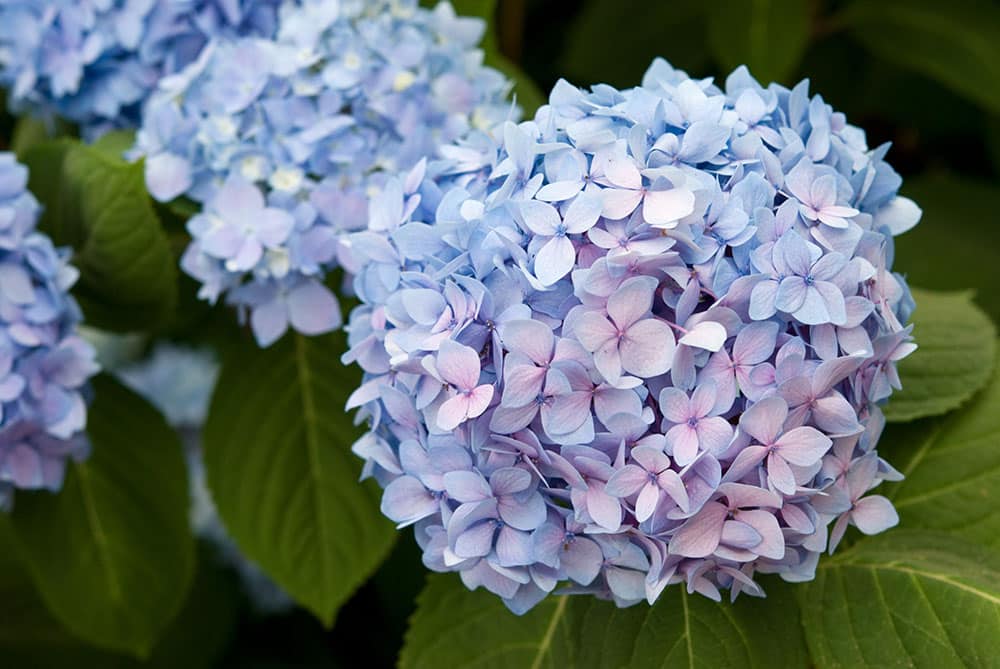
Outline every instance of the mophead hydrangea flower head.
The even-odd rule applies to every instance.
[[[85,135],[93,136],[112,128],[132,128],[139,125],[141,106],[161,77],[176,72],[194,60],[208,40],[218,35],[273,34],[279,0],[7,0],[0,4],[0,86],[9,88],[9,103],[16,111],[29,111],[48,117],[56,115],[80,124]]]
[[[413,0],[324,2],[315,0],[283,5],[275,39],[220,40],[210,45],[193,66],[163,81],[146,108],[137,148],[146,158],[147,182],[154,197],[166,201],[183,195],[201,204],[201,213],[188,223],[193,240],[182,261],[183,269],[202,283],[201,297],[214,301],[222,296],[248,314],[257,340],[266,347],[290,328],[309,335],[327,331],[341,325],[337,302],[323,281],[328,271],[338,264],[344,234],[366,227],[369,197],[385,188],[386,175],[412,168],[424,155],[478,127],[490,127],[516,113],[506,100],[510,85],[500,73],[485,66],[477,45],[486,27],[482,20],[458,17],[448,2],[426,10]]]
[[[35,229],[40,210],[37,200],[26,190],[28,171],[9,153],[0,153],[0,508],[10,508],[15,489],[45,489],[54,491],[60,488],[68,460],[85,458],[89,447],[83,432],[86,420],[85,390],[88,379],[97,371],[94,349],[75,332],[82,314],[68,291],[77,279],[77,271],[68,264],[68,252],[54,247],[50,239]]]
[[[719,87],[710,79],[695,80],[657,59],[637,88],[621,91],[602,84],[585,91],[560,81],[533,120],[470,135],[441,149],[438,158],[388,183],[373,203],[370,227],[348,237],[360,305],[350,314],[348,359],[364,368],[364,383],[351,397],[370,427],[354,448],[384,488],[382,511],[401,526],[413,525],[429,569],[459,572],[466,585],[496,592],[516,613],[527,610],[551,592],[586,592],[626,605],[655,600],[671,583],[719,600],[721,593],[763,595],[756,574],[777,573],[790,582],[812,579],[821,553],[835,549],[850,524],[871,535],[898,522],[890,501],[869,489],[900,476],[875,450],[885,420],[879,407],[899,384],[894,364],[914,349],[906,323],[913,306],[905,280],[892,272],[893,238],[919,222],[920,208],[897,194],[901,179],[884,160],[888,147],[868,148],[864,134],[807,87],[762,86],[740,67]]]

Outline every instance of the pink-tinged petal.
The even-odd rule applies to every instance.
[[[383,514],[395,522],[405,525],[411,524],[428,516],[432,515],[440,510],[440,504],[418,479],[409,476],[402,476],[390,482],[384,490],[381,502],[381,510]]]
[[[727,498],[731,506],[740,508],[759,507],[777,508],[782,507],[782,498],[774,492],[755,485],[749,485],[740,483],[726,482],[719,485],[718,492]]]
[[[721,538],[721,543],[725,545],[743,549],[749,549],[758,545],[762,540],[761,535],[751,526],[740,521],[731,520],[727,520],[723,526]]]
[[[280,299],[274,299],[253,308],[251,315],[251,326],[256,340],[261,347],[267,347],[279,339],[286,331],[288,327],[288,316],[285,305]]]
[[[623,189],[609,188],[601,191],[603,202],[602,215],[611,220],[618,220],[623,219],[630,215],[637,207],[642,199],[642,192],[639,190],[629,190]]]
[[[603,198],[598,192],[584,192],[577,196],[567,209],[563,222],[568,233],[575,234],[582,234],[591,229],[600,217],[603,209]]]
[[[841,381],[847,378],[861,367],[867,358],[860,355],[852,355],[825,361],[819,365],[812,377],[812,386],[815,390],[816,396],[821,396],[826,394]]]
[[[820,430],[833,437],[852,435],[864,431],[864,427],[858,420],[855,410],[839,392],[820,399],[812,407],[812,413],[813,421]]]
[[[570,579],[582,585],[588,585],[599,575],[603,560],[603,554],[596,542],[586,538],[578,537],[571,542],[568,547],[564,548],[560,555],[560,564]]]
[[[610,321],[598,311],[589,311],[584,313],[573,323],[573,334],[588,352],[594,352],[605,347],[611,341],[617,339],[617,331]]]
[[[898,514],[890,501],[885,497],[878,495],[872,495],[863,498],[856,502],[851,513],[851,519],[861,532],[868,535],[876,534],[895,526],[899,521]]]
[[[500,406],[492,414],[489,426],[490,430],[499,434],[511,434],[527,427],[534,419],[538,412],[538,404],[533,402],[524,406],[515,408]]]
[[[764,446],[748,446],[740,451],[729,466],[723,479],[725,481],[738,481],[744,478],[747,474],[758,466],[768,454],[768,448]]]
[[[775,281],[761,281],[754,286],[751,292],[749,308],[749,315],[752,320],[757,321],[762,321],[769,318],[775,314],[776,309],[775,305],[778,288],[778,283]]]
[[[545,520],[547,511],[544,499],[540,494],[535,493],[526,497],[501,499],[498,505],[499,514],[504,521],[512,527],[525,531],[530,531],[540,526]]]
[[[504,385],[501,402],[501,406],[511,408],[522,407],[530,403],[535,402],[542,389],[546,372],[545,368],[528,365],[519,365],[515,366],[504,366]]]
[[[778,560],[782,559],[785,554],[786,546],[783,534],[776,518],[772,512],[762,510],[737,511],[736,518],[740,521],[754,528],[761,536],[761,542],[752,548],[754,552],[763,557]]]
[[[659,404],[665,419],[673,423],[683,423],[693,416],[694,414],[690,406],[690,401],[686,393],[676,388],[668,387],[662,390],[659,397]]]
[[[554,397],[552,404],[541,408],[543,426],[547,434],[554,437],[573,433],[591,416],[590,411],[591,396],[589,392],[580,391]]]
[[[294,329],[306,335],[315,335],[331,331],[340,326],[342,321],[339,303],[328,289],[317,282],[307,281],[293,289],[287,296],[286,301],[289,321]]]
[[[652,307],[654,296],[659,282],[653,277],[647,276],[640,276],[626,280],[608,299],[607,310],[611,319],[617,327],[624,330],[640,319],[647,315]]]
[[[721,539],[723,526],[729,511],[724,505],[717,502],[707,502],[696,515],[688,520],[671,538],[668,549],[670,553],[691,558],[699,558],[706,557],[714,552],[719,545]]]
[[[521,531],[510,526],[503,526],[497,534],[495,549],[499,565],[507,567],[516,567],[531,564],[533,560],[531,536],[527,532]]]
[[[788,407],[783,399],[776,397],[769,397],[758,402],[745,411],[741,417],[739,423],[741,430],[755,439],[761,444],[768,446],[774,444],[781,431],[788,413]]]
[[[802,406],[811,403],[813,399],[813,387],[809,377],[803,376],[796,376],[780,385],[778,390],[781,397],[785,399],[789,406]]]
[[[458,343],[452,340],[446,340],[441,343],[436,360],[436,368],[441,378],[461,390],[468,391],[473,389],[478,383],[481,371],[479,355],[471,348]]]
[[[604,175],[609,182],[620,188],[629,189],[640,189],[642,184],[641,174],[634,160],[622,150],[609,150],[601,156]],[[623,144],[619,144],[615,149],[624,149]]]
[[[843,513],[837,520],[830,532],[829,543],[829,553],[833,555],[833,553],[843,537],[849,524],[850,518],[850,513]]]
[[[656,473],[667,469],[670,465],[670,460],[659,448],[652,446],[635,446],[630,453],[631,457],[642,467],[648,472]]]
[[[832,440],[814,428],[805,426],[792,429],[780,437],[775,443],[776,449],[783,459],[794,465],[805,467],[813,465],[829,451],[832,445]]]
[[[718,455],[724,452],[732,441],[733,433],[733,427],[729,422],[720,417],[708,417],[699,421],[696,429],[701,449],[710,453]]]
[[[487,521],[478,523],[467,529],[458,536],[452,551],[459,557],[466,559],[478,557],[484,557],[490,553],[493,547],[495,528],[493,524]]]
[[[606,484],[606,492],[611,495],[621,498],[630,496],[634,494],[638,491],[649,481],[648,472],[636,465],[627,465],[615,472]]]
[[[667,443],[673,458],[678,465],[682,467],[692,463],[698,454],[699,442],[697,431],[686,423],[681,423],[667,430],[666,437]]]
[[[573,268],[576,257],[576,250],[571,240],[564,236],[556,236],[548,240],[537,253],[534,264],[534,274],[544,286],[551,286],[569,273]]]
[[[597,369],[607,382],[612,384],[616,384],[620,381],[622,374],[622,363],[617,342],[613,341],[594,353],[594,362]]]
[[[849,212],[848,217],[852,217],[858,214],[858,210],[845,207],[825,207],[818,212],[818,220],[822,223],[837,229],[845,229],[849,227],[849,223],[844,216],[834,213],[834,210],[843,210]]]
[[[781,517],[792,530],[802,534],[810,534],[814,532],[816,528],[809,516],[797,505],[793,504],[786,504],[780,509]]]
[[[717,399],[717,388],[715,383],[711,379],[707,379],[694,390],[691,397],[691,407],[694,417],[701,418],[711,414]]]
[[[542,236],[551,236],[555,234],[558,227],[562,222],[558,212],[552,205],[534,200],[522,201],[518,206],[518,210],[521,219],[530,232]]]
[[[604,484],[599,482],[592,482],[586,494],[587,511],[596,524],[607,530],[614,532],[619,529],[622,519],[622,508],[617,498],[611,496],[603,490]]]
[[[645,195],[643,205],[643,217],[648,224],[655,227],[664,227],[689,215],[694,211],[695,201],[694,193],[689,190],[681,188],[674,188],[669,190],[649,191]]]
[[[626,371],[642,378],[650,378],[664,374],[670,370],[675,346],[674,336],[670,327],[664,322],[654,318],[650,318],[639,321],[630,327],[625,338],[620,342],[619,349],[622,367]]]
[[[485,412],[493,398],[495,390],[494,386],[490,384],[484,384],[475,388],[469,395],[469,401],[467,411],[467,419],[477,418]]]
[[[657,483],[673,500],[684,513],[690,512],[690,501],[688,493],[683,481],[677,472],[670,470],[665,470],[660,473],[657,478]]]
[[[742,329],[736,339],[733,350],[733,355],[736,362],[741,365],[754,365],[770,358],[775,348],[779,327],[777,323],[769,321],[751,323]]]
[[[637,521],[643,522],[651,517],[655,511],[660,501],[660,488],[653,482],[648,482],[642,488],[636,501],[635,514]]]
[[[785,495],[791,495],[795,493],[796,485],[794,474],[785,460],[777,453],[772,451],[767,458],[767,465],[768,479],[771,485],[779,492]]]
[[[493,492],[489,484],[481,474],[471,471],[452,471],[444,474],[443,479],[446,491],[451,498],[462,503],[476,502],[493,498]]]
[[[525,355],[535,363],[541,365],[547,364],[551,359],[553,350],[554,340],[552,329],[540,321],[524,319],[505,322],[500,326],[499,331],[501,339],[508,350]]]
[[[468,419],[471,402],[471,397],[463,392],[459,392],[458,394],[442,403],[438,410],[436,421],[438,429],[448,432],[453,430]]]
[[[775,307],[779,310],[788,313],[797,313],[804,305],[811,291],[802,277],[798,276],[790,276],[785,278],[780,282],[778,290],[775,297]]]
[[[718,323],[713,321],[703,321],[690,330],[680,339],[680,343],[710,351],[715,353],[722,348],[728,336],[725,327]]]

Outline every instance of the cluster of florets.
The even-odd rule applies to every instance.
[[[695,80],[658,59],[636,89],[621,91],[601,84],[587,93],[560,81],[533,121],[511,124],[442,149],[442,160],[401,178],[372,202],[371,228],[350,237],[360,304],[350,316],[350,353],[366,373],[352,400],[371,425],[354,449],[385,488],[381,510],[401,526],[413,524],[428,568],[459,573],[468,587],[486,587],[520,613],[567,580],[565,591],[594,593],[623,605],[656,598],[672,582],[718,600],[721,589],[761,595],[755,573],[778,573],[787,580],[810,580],[822,551],[835,549],[849,523],[870,534],[893,526],[898,518],[887,498],[865,494],[881,481],[900,477],[874,450],[884,422],[878,406],[898,384],[894,363],[914,348],[904,324],[913,305],[904,280],[890,272],[894,236],[917,223],[921,211],[897,192],[901,179],[883,160],[887,147],[869,150],[863,133],[801,83],[792,90],[774,84],[764,89],[741,67],[718,89],[710,79]]]
[[[114,127],[137,127],[141,105],[162,76],[175,72],[195,60],[208,39],[218,35],[258,34],[268,36],[273,35],[278,0],[10,0],[0,3],[0,86],[9,88],[10,104],[17,111],[28,110],[45,115],[57,115],[80,124],[88,137]]]
[[[81,318],[79,308],[68,292],[78,274],[68,263],[68,251],[55,248],[48,237],[34,230],[41,208],[26,188],[28,172],[10,153],[0,153],[0,507],[7,508],[12,503],[14,489],[60,489],[68,458],[79,460],[88,454],[88,443],[83,433],[86,420],[85,385],[97,369],[92,348],[75,334]]]
[[[329,331],[341,324],[337,302],[323,283],[326,273],[337,264],[340,234],[365,227],[368,196],[383,189],[387,174],[407,170],[440,143],[451,141],[477,127],[489,127],[508,116],[508,83],[500,73],[483,65],[481,51],[474,49],[486,27],[481,20],[457,17],[447,2],[432,11],[418,7],[415,0],[362,2],[316,2],[282,6],[277,38],[224,41],[210,45],[197,62],[176,76],[165,79],[147,106],[136,149],[146,156],[147,183],[154,197],[166,201],[184,195],[202,204],[202,211],[188,223],[193,240],[182,260],[183,269],[202,283],[200,296],[213,302],[221,295],[250,314],[250,323],[261,346],[271,344],[290,327],[309,335]]]

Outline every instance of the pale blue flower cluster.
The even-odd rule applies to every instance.
[[[279,0],[7,0],[0,2],[0,86],[9,88],[9,102],[15,111],[29,111],[46,116],[56,115],[81,124],[84,135],[92,137],[111,128],[138,127],[141,106],[161,77],[177,71],[196,59],[208,39],[221,35],[273,35]]]
[[[216,548],[219,558],[238,572],[245,591],[256,610],[264,614],[281,613],[293,607],[292,600],[254,563],[247,559],[225,530],[207,485],[202,453],[201,434],[207,416],[212,393],[219,373],[219,364],[212,352],[164,342],[156,345],[147,357],[126,364],[115,370],[115,374],[127,385],[154,405],[184,440],[188,467],[191,504],[190,516],[192,528],[197,536],[210,542]],[[116,349],[125,348],[121,339],[111,339],[103,353],[116,358]]]
[[[893,237],[918,223],[920,209],[897,192],[901,179],[884,160],[888,146],[869,150],[863,133],[802,84],[761,86],[741,67],[720,88],[655,61],[638,87],[624,92],[602,84],[586,92],[560,81],[532,121],[504,125],[441,149],[441,159],[388,183],[371,205],[369,228],[348,237],[355,291],[363,303],[350,314],[348,360],[363,367],[366,379],[350,400],[371,427],[353,449],[367,461],[365,472],[383,484],[382,511],[401,526],[413,525],[429,569],[459,572],[468,588],[485,587],[521,613],[553,591],[593,593],[623,606],[654,599],[672,582],[717,600],[721,593],[763,595],[754,575],[774,572],[791,581],[812,579],[821,552],[835,549],[849,524],[870,535],[898,522],[886,497],[865,494],[881,481],[901,478],[874,450],[885,422],[879,406],[899,384],[894,364],[914,349],[906,323],[913,305],[907,285],[892,269]]]
[[[184,195],[202,204],[202,210],[187,226],[194,239],[181,261],[185,271],[202,283],[201,297],[215,302],[221,295],[250,315],[250,323],[261,346],[270,345],[290,327],[307,335],[329,331],[340,325],[339,307],[323,280],[343,252],[341,234],[366,227],[368,197],[384,188],[386,175],[408,169],[440,143],[449,142],[477,127],[490,127],[511,113],[506,98],[510,85],[500,73],[483,65],[483,53],[475,48],[486,28],[481,20],[457,17],[448,2],[431,11],[417,6],[416,0],[322,2],[315,0],[282,6],[276,38],[220,41],[209,46],[196,63],[176,75],[164,79],[146,107],[136,152],[146,157],[147,184],[154,197],[165,202]]]
[[[41,207],[26,188],[28,172],[10,153],[0,153],[0,508],[10,508],[15,489],[56,491],[61,487],[68,459],[81,460],[88,454],[88,443],[83,432],[86,422],[86,383],[98,371],[92,347],[77,336],[76,329],[81,319],[80,310],[68,291],[79,275],[68,263],[68,251],[55,248],[49,238],[35,230]]]

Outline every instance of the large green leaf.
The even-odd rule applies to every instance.
[[[58,245],[70,245],[74,251],[72,262],[82,273],[74,291],[90,324],[109,330],[154,329],[170,316],[177,297],[175,260],[146,188],[142,165],[128,163],[115,153],[119,136],[114,133],[104,144],[87,146],[65,139],[37,144],[26,152],[24,160],[30,170],[29,187],[45,208],[40,225]]]
[[[24,567],[11,551],[0,551],[0,655],[7,666],[23,669],[78,669],[82,667],[98,667],[102,669],[138,669],[142,667],[165,669],[208,669],[215,667],[232,633],[236,621],[238,594],[234,575],[214,567],[205,546],[204,560],[199,561],[197,574],[184,607],[167,629],[146,660],[89,646],[66,630],[49,612],[33,587]],[[0,524],[0,548],[7,548],[9,537],[2,530],[8,526]]]
[[[804,626],[814,664],[822,669],[877,667],[925,667],[935,669],[1000,666],[1000,564],[995,553],[944,535],[928,532],[896,531],[877,538],[864,540],[839,556],[820,562],[815,581],[801,588],[800,595]]]
[[[266,351],[249,344],[237,347],[224,362],[204,432],[205,463],[208,483],[225,526],[244,552],[293,596],[329,626],[341,605],[374,570],[388,553],[397,533],[379,511],[376,488],[358,483],[361,461],[351,453],[350,446],[359,433],[344,410],[345,401],[358,379],[338,361],[344,346],[338,334],[312,338],[291,334]]]
[[[903,67],[912,69],[934,79],[994,111],[1000,111],[1000,9],[994,4],[985,0],[954,0],[945,3],[934,0],[856,0],[841,17],[848,30],[869,50]]]
[[[642,75],[655,57],[664,57],[677,67],[685,68],[696,76],[703,75],[709,63],[705,43],[706,4],[698,0],[672,0],[668,2],[650,2],[646,0],[590,0],[569,27],[558,74],[568,77],[574,84],[587,86],[600,82],[622,87],[639,85]]]
[[[61,492],[18,493],[12,519],[18,549],[40,593],[53,615],[74,634],[96,646],[147,655],[185,600],[194,565],[194,543],[188,524],[188,495],[186,469],[179,440],[160,415],[142,399],[107,376],[94,379],[95,399],[89,413],[88,431],[93,453],[84,463],[71,465]]]
[[[1000,548],[1000,408],[1000,369],[995,369],[990,384],[965,407],[942,418],[925,420],[889,428],[880,443],[880,452],[907,476],[902,482],[883,486],[880,490],[893,501],[900,514],[902,527],[931,529],[952,532],[983,545]]]
[[[764,581],[769,596],[764,600],[742,597],[734,604],[718,604],[698,595],[690,595],[680,586],[670,586],[653,608],[641,603],[626,610],[591,597],[551,596],[521,617],[511,614],[496,597],[484,591],[469,592],[454,575],[433,575],[419,599],[401,658],[400,669],[431,669],[462,666],[467,669],[616,668],[675,668],[808,667],[808,662],[791,586],[776,580]]]
[[[914,327],[913,335],[920,348],[899,363],[899,371],[903,388],[893,395],[885,410],[889,421],[904,421],[947,413],[967,401],[990,380],[995,357],[996,343],[996,328],[987,316],[972,303],[971,295],[967,293],[939,293],[921,290],[913,290],[917,307],[912,320]]]
[[[795,72],[808,44],[810,25],[810,3],[805,0],[723,0],[714,4],[709,16],[709,43],[716,60],[727,72],[742,64],[747,65],[754,76],[763,83],[774,81],[786,83]]]
[[[917,202],[925,212],[919,225],[896,239],[895,268],[906,275],[911,282],[922,287],[939,290],[976,290],[976,300],[994,320],[1000,323],[1000,245],[991,243],[998,223],[998,215],[994,203],[1000,200],[1000,189],[996,184],[970,178],[937,173],[906,180],[902,192]]]

